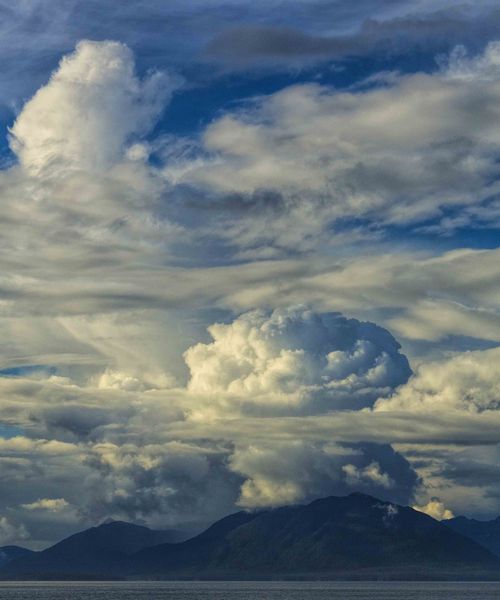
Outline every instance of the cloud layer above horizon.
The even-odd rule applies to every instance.
[[[131,40],[125,20],[117,20],[115,41],[79,39],[58,56],[59,63],[9,120],[0,173],[0,330],[3,342],[0,348],[0,544],[17,543],[37,547],[107,518],[122,518],[154,526],[196,529],[232,511],[306,502],[321,496],[359,491],[418,508],[439,519],[462,513],[486,518],[500,513],[498,474],[500,407],[499,153],[500,43],[487,37],[480,48],[471,43],[463,21],[471,7],[455,13],[451,4],[405,12],[380,1],[366,3],[380,16],[376,24],[363,23],[354,9],[343,12],[335,30],[323,30],[303,2],[294,2],[285,30],[271,19],[264,28],[254,22],[267,9],[257,3],[247,21],[210,29],[232,7],[210,2],[201,56],[194,60],[195,44],[166,61],[158,49],[144,62],[144,46]],[[229,96],[192,128],[175,129],[182,102],[228,84],[238,80],[239,98]],[[390,56],[408,56],[422,42],[430,54],[444,51],[433,68],[396,68]],[[474,12],[474,28],[497,12],[488,2]],[[36,14],[18,7],[8,17],[20,27]],[[56,22],[45,30],[58,52],[63,28]],[[450,44],[441,48],[430,32],[438,21]],[[380,63],[361,69],[358,62],[375,48]],[[191,1],[175,15],[179,22],[201,9]],[[296,14],[306,14],[303,31],[296,32]],[[353,71],[343,85],[328,78]],[[223,48],[235,44],[235,55],[228,61]],[[36,2],[46,18],[49,3]],[[282,84],[267,89],[268,78]]]

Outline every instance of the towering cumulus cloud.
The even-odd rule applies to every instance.
[[[78,44],[74,53],[63,58],[57,71],[53,74],[49,83],[38,91],[36,95],[27,103],[11,131],[11,145],[25,169],[32,173],[39,173],[49,168],[57,167],[106,170],[121,157],[125,142],[146,132],[158,115],[176,84],[164,74],[156,73],[141,82],[136,76],[133,56],[129,48],[117,42],[106,42],[102,43],[83,41]]]
[[[400,346],[388,331],[371,323],[346,318],[338,313],[317,313],[303,306],[271,311],[253,311],[242,315],[229,324],[214,324],[208,328],[214,342],[192,346],[184,355],[191,374],[188,389],[194,400],[192,414],[195,419],[244,415],[263,418],[273,416],[319,415],[332,411],[355,410],[372,405],[375,399],[392,394],[395,388],[406,381],[411,373],[406,357],[398,351]],[[236,437],[233,442],[236,448],[229,461],[229,468],[244,478],[238,502],[244,507],[273,506],[302,501],[329,494],[341,494],[356,490],[373,493],[381,497],[407,501],[413,495],[418,479],[410,464],[387,445],[367,444],[338,444],[333,441],[283,440],[275,439],[250,443]]]
[[[230,324],[215,324],[208,328],[214,342],[192,346],[184,355],[191,373],[190,392],[218,396],[228,394],[240,398],[248,411],[315,413],[336,409],[357,409],[371,405],[377,398],[388,395],[395,387],[409,379],[410,369],[406,357],[399,352],[400,346],[388,331],[371,323],[346,318],[336,313],[318,314],[306,308],[277,309],[271,312],[257,311],[244,314]]]

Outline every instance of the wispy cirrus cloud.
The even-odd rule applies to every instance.
[[[359,221],[362,233],[375,235],[386,226],[431,229],[435,233],[447,234],[455,228],[497,226],[498,209],[497,158],[499,146],[495,101],[498,94],[498,43],[490,43],[482,55],[470,58],[459,48],[452,53],[445,69],[436,73],[407,75],[388,74],[369,83],[367,88],[342,91],[315,84],[291,86],[275,94],[257,99],[253,105],[215,120],[203,133],[199,156],[193,161],[175,162],[164,171],[172,181],[207,188],[219,196],[247,198],[246,218],[221,210],[226,235],[245,249],[268,245],[278,250],[311,249],[321,235],[321,244],[334,243],[340,227]],[[271,213],[259,204],[260,210],[253,214],[248,210],[261,196],[263,190],[279,201]]]

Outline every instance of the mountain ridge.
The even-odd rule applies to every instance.
[[[494,519],[483,521],[462,516],[459,516],[443,521],[444,524],[455,531],[475,541],[492,552],[496,556],[500,557],[500,515]]]
[[[20,546],[14,545],[7,545],[0,548],[0,567],[5,565],[14,559],[29,555],[33,553],[34,551],[28,549]]]
[[[138,544],[107,539],[105,546],[95,544],[95,530],[109,532],[113,524],[103,525],[75,534],[44,551],[31,556],[15,559],[0,569],[0,578],[79,578],[184,579],[492,579],[500,579],[500,559],[478,543],[421,512],[359,493],[347,496],[322,498],[305,505],[289,506],[251,512],[241,511],[220,519],[200,534],[181,542],[148,543],[155,537],[144,533],[145,528],[124,523],[117,526],[125,536],[132,532],[145,535],[142,548],[136,549]],[[81,540],[91,544],[82,547]]]
[[[176,530],[153,530],[144,526],[120,521],[110,521],[76,533],[60,541],[47,549],[14,559],[7,564],[12,575],[23,573],[27,575],[36,575],[45,578],[53,574],[60,576],[76,575],[88,577],[99,576],[107,578],[119,574],[129,555],[134,553],[149,545],[153,546],[166,541],[177,541],[182,534]]]
[[[244,522],[226,532],[222,538],[206,540],[205,532],[196,537],[178,545],[166,544],[140,551],[133,557],[132,572],[139,576],[180,577],[190,578],[222,576],[233,578],[238,576],[272,577],[278,573],[281,577],[292,574],[304,576],[352,572],[361,569],[399,569],[403,566],[414,574],[423,568],[430,569],[446,560],[450,568],[466,569],[471,566],[498,569],[500,562],[490,552],[459,534],[449,535],[450,531],[429,516],[409,508],[385,502],[363,494],[355,493],[345,497],[332,497],[316,500],[307,505],[277,508],[252,514]],[[403,543],[398,543],[398,535],[403,535]]]

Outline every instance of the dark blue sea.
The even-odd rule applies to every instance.
[[[200,600],[449,600],[489,600],[500,599],[500,583],[437,583],[363,582],[359,583],[327,582],[126,582],[0,582],[0,600],[133,600],[137,599]]]

